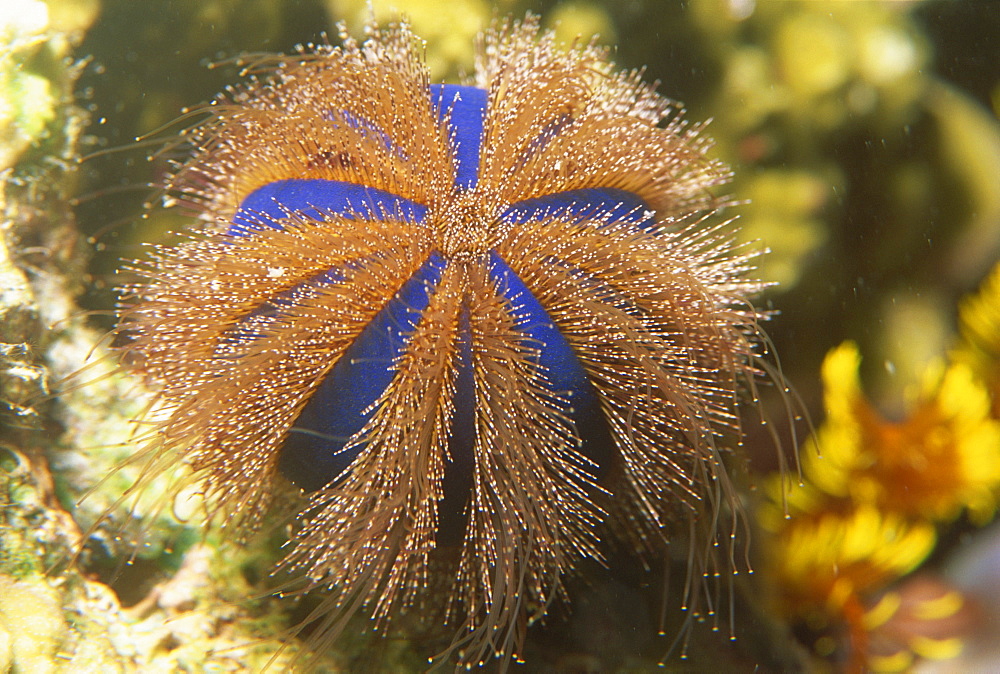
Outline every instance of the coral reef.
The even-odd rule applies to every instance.
[[[719,635],[695,625],[688,651],[693,664],[808,657],[814,666],[906,668],[936,660],[979,670],[996,667],[988,619],[996,579],[988,573],[996,498],[994,434],[1000,408],[998,270],[974,293],[1000,252],[1000,153],[997,19],[982,3],[695,0],[688,2],[459,2],[450,8],[401,1],[374,4],[378,19],[395,7],[411,15],[437,79],[472,72],[472,36],[498,14],[535,11],[567,41],[598,31],[621,65],[640,67],[666,96],[685,102],[693,119],[713,118],[714,155],[734,168],[733,194],[752,203],[735,207],[752,247],[773,249],[761,273],[778,284],[760,307],[781,312],[767,328],[782,357],[782,369],[816,419],[818,432],[801,447],[803,487],[765,475],[776,466],[767,432],[746,419],[752,481],[766,486],[747,499],[763,531],[753,539],[754,589],[737,593],[736,646],[719,648]],[[76,564],[66,566],[83,535],[121,496],[138,473],[131,467],[104,479],[132,450],[133,420],[149,403],[141,382],[111,373],[103,334],[112,327],[114,268],[184,222],[154,204],[171,155],[145,160],[146,145],[120,151],[238,79],[241,64],[227,59],[249,52],[293,52],[297,43],[322,43],[340,19],[357,29],[368,19],[365,3],[340,0],[243,1],[13,0],[0,8],[0,200],[0,488],[0,668],[63,671],[175,671],[180,667],[256,671],[276,652],[282,631],[309,611],[309,605],[261,598],[281,536],[266,536],[248,549],[201,536],[198,508],[179,502],[149,521],[155,489],[129,519],[125,507],[92,534]],[[669,647],[669,639],[642,641],[633,635],[657,627],[655,593],[627,587],[620,567],[616,578],[570,589],[584,598],[571,618],[534,629],[525,654],[551,669],[650,668]],[[423,666],[406,639],[371,643],[344,639],[323,666],[332,671],[382,662],[410,671]],[[114,537],[145,530],[149,547],[131,551]],[[764,392],[771,419],[783,417],[785,401]],[[33,632],[17,610],[36,606]],[[593,635],[616,635],[602,650]],[[77,169],[77,156],[98,151]],[[767,643],[760,658],[746,652]]]

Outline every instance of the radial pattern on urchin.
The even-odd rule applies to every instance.
[[[441,550],[450,550],[450,617],[467,662],[510,648],[525,614],[541,615],[581,558],[602,558],[602,537],[615,528],[640,544],[655,546],[676,517],[712,522],[731,496],[715,439],[735,424],[737,388],[753,375],[758,315],[747,301],[761,286],[747,277],[752,256],[733,248],[728,223],[708,224],[717,202],[709,190],[727,180],[728,170],[705,157],[706,143],[637,73],[616,72],[596,45],[562,48],[531,19],[498,25],[480,39],[474,80],[464,85],[430,84],[418,42],[405,25],[373,31],[368,40],[269,62],[270,73],[208,106],[209,119],[184,135],[195,155],[175,171],[168,192],[209,223],[180,245],[161,248],[137,266],[122,326],[141,369],[160,389],[167,414],[158,426],[153,473],[179,452],[226,515],[252,523],[267,504],[279,474],[306,491],[310,500],[285,563],[328,591],[329,629],[362,604],[381,622],[422,600]]]

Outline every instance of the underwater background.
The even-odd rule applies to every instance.
[[[717,0],[674,2],[407,2],[373,2],[380,23],[404,12],[426,44],[433,79],[451,81],[471,70],[473,38],[496,15],[536,13],[565,40],[598,34],[620,68],[640,68],[695,121],[711,119],[712,156],[732,166],[742,238],[768,250],[758,273],[772,284],[759,308],[775,313],[765,327],[802,415],[797,446],[786,424],[774,423],[791,466],[783,481],[769,428],[747,421],[746,466],[735,460],[756,525],[751,546],[753,579],[737,592],[736,607],[692,630],[688,659],[667,658],[667,669],[874,670],[968,671],[998,668],[1000,532],[992,525],[1000,491],[1000,11],[990,2],[857,2]],[[298,44],[336,39],[338,20],[359,36],[371,10],[359,1],[173,0],[12,0],[0,6],[0,234],[0,671],[258,671],[280,646],[280,634],[308,609],[268,596],[266,580],[284,533],[279,522],[241,548],[217,530],[203,538],[194,513],[164,514],[132,565],[114,533],[132,525],[123,511],[100,526],[71,564],[81,536],[122,494],[136,473],[110,470],[135,451],[127,439],[148,398],[140,384],[112,371],[103,337],[114,324],[116,268],[188,221],[161,206],[152,187],[170,167],[135,138],[186,125],[172,120],[240,79],[239,55],[293,51]],[[529,633],[525,671],[656,671],[681,621],[677,605],[667,602],[666,636],[658,636],[660,584],[625,562],[575,587],[573,612]],[[424,664],[406,639],[338,643],[321,666],[331,671],[418,671]],[[764,390],[765,417],[783,420],[790,398]],[[146,527],[140,503],[133,526]]]

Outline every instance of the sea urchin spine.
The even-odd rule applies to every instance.
[[[614,531],[650,550],[667,541],[667,524],[685,517],[702,531],[735,501],[715,440],[736,425],[737,389],[756,374],[757,314],[747,300],[762,287],[747,277],[753,255],[734,249],[727,223],[706,224],[719,202],[708,190],[728,180],[728,170],[705,157],[706,143],[680,112],[632,73],[616,72],[596,45],[562,48],[531,19],[497,25],[480,39],[475,80],[464,85],[431,85],[418,42],[405,24],[372,31],[369,39],[266,62],[269,75],[207,106],[208,119],[181,137],[194,151],[167,184],[168,194],[206,222],[182,244],[162,248],[132,268],[141,277],[127,292],[121,327],[130,361],[158,388],[165,413],[148,450],[147,480],[181,456],[217,511],[252,527],[282,475],[310,495],[284,564],[327,592],[320,641],[334,639],[346,616],[364,606],[381,623],[426,598],[429,573],[448,567],[451,587],[447,609],[463,664],[515,650],[524,618],[539,615],[562,590],[562,579],[584,558],[602,559],[602,538]],[[695,578],[705,571],[714,532],[692,554]]]

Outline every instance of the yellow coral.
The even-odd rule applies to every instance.
[[[981,380],[985,382],[993,397],[993,417],[1000,417],[1000,263],[994,268],[977,293],[964,298],[959,307],[959,318],[962,338],[962,342],[954,355],[956,361],[967,364]]]
[[[977,612],[962,593],[945,582],[932,576],[919,574],[882,595],[877,601],[868,605],[858,627],[866,633],[867,649],[866,660],[871,670],[883,672],[908,671],[917,658],[928,660],[948,660],[956,657],[965,649],[966,642],[963,637],[977,620]]]
[[[960,323],[966,349],[977,351],[983,356],[995,361],[1000,355],[1000,263],[992,271],[977,293],[963,299],[960,305]]]
[[[860,593],[895,579],[916,567],[933,548],[936,537],[934,527],[926,523],[910,523],[898,515],[882,512],[870,506],[863,505],[846,513],[825,512],[816,517],[800,517],[789,521],[774,550],[779,578],[791,612],[797,612],[800,607],[823,607],[837,613]]]
[[[761,524],[776,534],[770,551],[782,612],[825,634],[814,645],[819,654],[832,657],[841,641],[852,667],[882,671],[904,671],[918,659],[948,659],[963,649],[962,629],[968,612],[964,598],[955,590],[929,587],[912,579],[890,591],[884,589],[919,566],[936,545],[936,522],[953,518],[966,509],[973,521],[986,522],[995,512],[1000,481],[1000,423],[992,417],[989,394],[966,362],[928,368],[922,384],[899,422],[884,418],[864,395],[859,376],[861,357],[856,345],[848,341],[828,353],[822,369],[827,417],[823,426],[810,441],[803,456],[804,486],[782,492],[787,481],[772,481],[771,502],[761,510]],[[990,304],[965,311],[988,327]]]
[[[822,366],[828,419],[814,441],[819,452],[807,452],[803,463],[810,483],[827,494],[914,517],[938,521],[952,518],[965,508],[976,521],[987,521],[995,511],[997,490],[1000,485],[1000,424],[990,417],[990,398],[969,367],[959,362],[944,369],[930,368],[920,394],[904,420],[895,423],[882,417],[862,393],[858,375],[860,356],[854,343],[845,343],[830,353]]]

